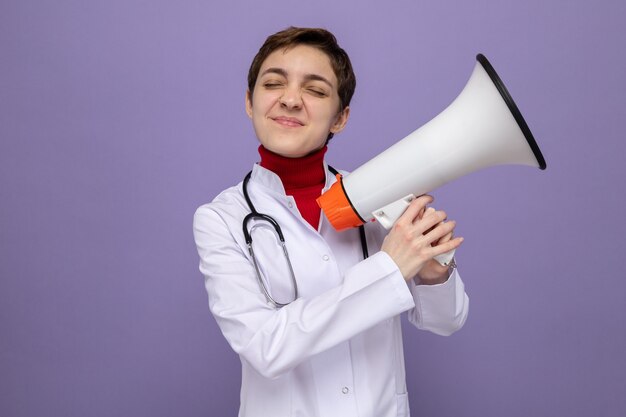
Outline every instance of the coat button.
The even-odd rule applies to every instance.
[[[325,261],[328,261],[330,259],[328,255],[323,255],[322,259]]]
[[[293,204],[290,200],[290,202],[288,202],[288,206],[289,208],[293,208]]]
[[[348,394],[349,392],[349,388],[347,387],[343,387],[342,389],[342,393],[344,394]]]

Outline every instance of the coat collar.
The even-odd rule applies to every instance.
[[[280,194],[284,196],[286,195],[284,187],[279,176],[273,172],[261,166],[257,163],[255,163],[252,169],[251,181],[260,186],[272,192]],[[326,191],[336,180],[335,176],[329,171],[326,163],[324,160],[324,165],[326,177],[325,185],[322,192]]]

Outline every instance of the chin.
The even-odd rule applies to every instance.
[[[287,133],[283,132],[274,132],[270,135],[267,135],[263,140],[259,139],[259,142],[268,150],[283,157],[294,158],[299,158],[305,156],[322,148],[326,143],[326,136],[323,138],[315,138],[317,139],[302,137],[305,135],[297,135],[292,132]]]
[[[284,144],[281,146],[273,146],[270,144],[263,144],[264,147],[270,151],[281,156],[289,158],[299,158],[307,155],[312,152],[313,152],[320,148],[311,149],[295,146],[288,146]]]

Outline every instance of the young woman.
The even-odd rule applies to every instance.
[[[445,213],[427,206],[433,201],[430,196],[417,197],[389,233],[375,223],[366,225],[363,239],[358,229],[336,232],[322,214],[314,200],[336,180],[324,157],[329,139],[342,130],[348,121],[355,80],[349,58],[326,29],[291,28],[268,37],[249,68],[246,108],[259,142],[260,164],[255,164],[245,181],[220,193],[212,202],[199,207],[194,218],[194,234],[211,310],[228,342],[241,357],[242,377],[240,416],[373,416],[409,416],[399,313],[406,312],[414,326],[447,336],[461,327],[467,318],[468,298],[456,269],[440,265],[432,257],[458,247],[463,238],[453,237],[454,221],[446,221]]]

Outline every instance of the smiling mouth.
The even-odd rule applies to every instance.
[[[283,117],[282,116],[278,117],[272,118],[272,120],[284,127],[299,127],[304,126],[304,123],[303,123],[299,120],[295,118],[287,117]]]

